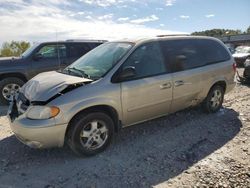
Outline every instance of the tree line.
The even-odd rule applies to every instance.
[[[214,29],[202,31],[194,32],[190,34],[192,35],[207,36],[216,37],[227,36],[231,35],[246,34],[250,34],[250,26],[249,26],[246,31],[237,30],[227,29]]]
[[[4,42],[1,47],[0,50],[0,57],[10,57],[15,56],[15,57],[19,56],[24,52],[30,47],[30,43],[25,41],[12,41],[10,42]]]
[[[24,52],[30,47],[30,43],[25,41],[12,41],[10,42],[4,42],[1,47],[0,50],[0,57],[4,57],[19,56]],[[231,35],[244,34],[250,34],[250,26],[249,26],[246,31],[237,30],[227,29],[214,29],[202,31],[194,32],[190,34],[192,35],[207,36],[216,37],[227,36]]]

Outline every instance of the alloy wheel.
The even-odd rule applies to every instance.
[[[105,123],[101,121],[95,120],[85,125],[82,130],[80,134],[80,142],[83,147],[89,150],[95,150],[103,146],[105,143],[108,137],[108,130]]]
[[[12,96],[19,92],[20,86],[17,84],[11,83],[13,84],[8,84],[4,86],[2,90],[2,94],[5,99],[9,101],[11,100],[11,96]]]
[[[214,90],[213,94],[210,101],[210,104],[213,109],[217,108],[220,104],[222,100],[222,94],[220,90]]]

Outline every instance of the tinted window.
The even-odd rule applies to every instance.
[[[219,43],[213,40],[207,40],[203,39],[198,41],[200,50],[201,48],[201,52],[203,55],[204,61],[208,64],[220,62],[222,62],[230,59],[230,56],[227,50]]]
[[[139,47],[133,52],[122,66],[122,68],[124,68],[128,66],[130,66],[134,67],[136,71],[136,75],[133,79],[146,77],[154,75],[161,74],[166,72],[166,68],[164,64],[164,58],[161,51],[160,47],[158,43],[148,43],[150,44],[146,44]]]
[[[199,50],[192,40],[172,40],[170,41],[160,41],[161,45],[166,62],[167,67],[170,69],[170,67],[174,70],[172,71],[177,71],[184,70],[204,65],[204,62],[202,65],[202,58],[200,54]]]
[[[103,43],[97,43],[91,42],[93,43],[89,43],[89,45],[92,49],[102,44]]]
[[[44,58],[57,58],[60,54],[60,57],[66,57],[66,49],[65,45],[57,44],[59,45],[55,44],[48,44],[50,45],[46,45],[41,48],[37,53],[41,55]]]
[[[70,44],[69,47],[69,53],[70,57],[80,57],[82,56],[91,50],[90,46],[86,43],[80,44],[75,43],[77,44]]]
[[[214,63],[225,61],[229,59],[230,59],[230,57],[227,51],[222,45],[215,41],[206,39],[178,39],[180,40],[176,40],[162,41],[160,42],[165,59],[166,66],[170,69],[170,67],[171,67],[173,71],[180,71],[194,68],[203,66]]]

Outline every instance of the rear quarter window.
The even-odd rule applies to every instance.
[[[222,62],[230,59],[230,56],[228,52],[219,42],[209,39],[178,39],[176,40],[160,41],[161,48],[165,58],[165,62],[166,66],[174,72],[186,70],[200,67],[215,63]]]
[[[201,50],[201,54],[203,55],[203,58],[206,63],[207,64],[211,64],[226,61],[230,59],[230,56],[228,52],[225,48],[226,47],[222,46],[219,42],[213,40],[207,39],[201,39],[203,40],[198,40],[199,44],[197,45],[199,46]]]

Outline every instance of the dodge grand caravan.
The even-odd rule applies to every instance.
[[[203,109],[209,113],[215,113],[221,108],[225,94],[234,88],[235,63],[230,53],[222,42],[214,38],[187,36],[167,36],[138,40],[109,42],[101,45],[88,53],[60,72],[48,72],[39,74],[22,87],[20,93],[13,97],[8,114],[11,128],[19,140],[30,147],[37,148],[60,147],[67,143],[75,153],[82,155],[93,155],[104,150],[109,144],[115,132],[119,132],[120,128],[135,124],[166,115],[194,105],[202,104]]]

